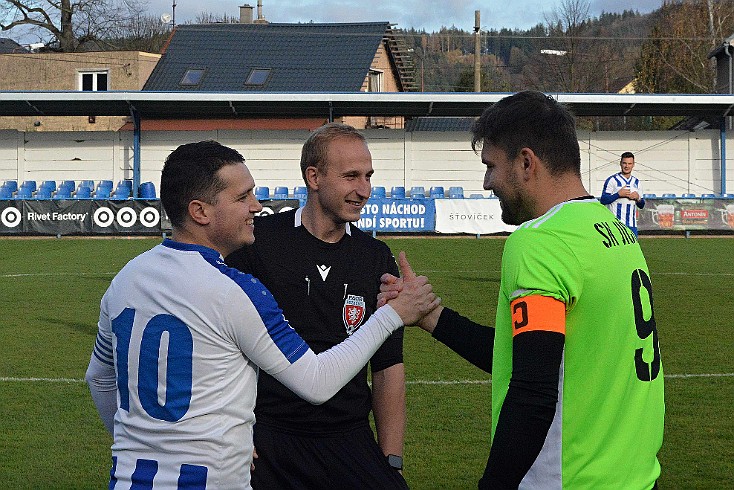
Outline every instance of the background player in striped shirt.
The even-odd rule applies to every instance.
[[[599,200],[603,204],[607,206],[617,218],[624,223],[637,235],[637,208],[642,209],[645,205],[645,201],[642,196],[643,192],[641,184],[638,178],[631,175],[635,164],[635,158],[633,152],[625,152],[621,155],[620,164],[621,171],[609,177],[608,177],[604,183],[602,194]]]
[[[478,486],[483,489],[623,489],[648,490],[655,487],[661,469],[656,456],[662,444],[664,415],[663,374],[649,271],[635,235],[584,189],[580,172],[580,154],[573,116],[554,99],[538,92],[521,92],[498,102],[485,111],[473,128],[472,147],[481,147],[482,162],[486,165],[484,188],[493,191],[500,201],[503,222],[519,226],[505,241],[495,328],[483,327],[439,305],[419,325],[472,363],[492,373],[492,442],[488,462]],[[400,279],[383,275],[385,298],[400,288]],[[407,269],[407,261],[401,252],[398,263]]]
[[[173,227],[172,238],[131,260],[115,277],[102,299],[98,333],[86,376],[96,406],[106,427],[113,435],[110,489],[148,488],[229,489],[250,488],[250,468],[253,453],[252,436],[258,369],[264,370],[310,403],[324,403],[360,370],[386,338],[406,322],[413,322],[438,304],[425,278],[404,274],[411,287],[393,303],[375,312],[356,332],[340,344],[316,355],[290,325],[270,293],[256,278],[226,266],[222,257],[254,240],[254,215],[263,208],[253,193],[255,183],[240,153],[212,141],[179,146],[165,161],[161,178],[161,200]]]

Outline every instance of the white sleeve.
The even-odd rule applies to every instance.
[[[113,434],[114,420],[114,416],[117,410],[117,388],[115,371],[113,366],[101,362],[93,353],[86,373],[85,379],[89,386],[92,398],[99,414],[105,426],[110,433]]]
[[[286,369],[272,375],[280,382],[303,399],[314,404],[324,403],[331,398],[364,367],[380,346],[392,333],[403,325],[402,319],[391,306],[385,305],[372,314],[366,323],[352,335],[342,342],[317,355],[310,349],[299,359]]]

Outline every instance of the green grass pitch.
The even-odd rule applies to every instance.
[[[99,301],[113,275],[132,257],[158,243],[160,239],[41,239],[0,239],[0,485],[0,489],[42,488],[87,489],[106,487],[109,475],[111,441],[96,413],[83,378],[96,333]],[[655,309],[666,376],[666,433],[660,456],[663,471],[659,484],[662,489],[729,489],[734,481],[734,320],[734,241],[730,238],[640,238],[651,271]],[[474,489],[485,464],[489,445],[490,378],[417,329],[406,331],[405,354],[407,377],[408,425],[405,452],[405,477],[413,489]],[[495,313],[503,239],[445,238],[385,238],[395,253],[403,249],[419,274],[427,274],[445,303],[481,323],[492,324]]]

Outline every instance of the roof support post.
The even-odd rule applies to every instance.
[[[726,129],[726,117],[722,117],[720,123],[720,164],[721,168],[720,171],[721,187],[720,191],[721,195],[725,195],[727,193],[726,184],[726,136],[727,138]]]
[[[139,195],[141,160],[141,120],[140,115],[135,108],[131,108],[131,113],[133,120],[133,187],[132,192],[133,198],[138,198]]]

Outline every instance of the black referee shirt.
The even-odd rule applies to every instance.
[[[317,354],[344,340],[374,312],[382,274],[386,272],[398,275],[397,265],[388,246],[349,224],[349,232],[337,243],[326,243],[314,237],[302,226],[296,226],[296,210],[255,218],[255,244],[238,250],[226,258],[227,264],[257,277],[273,294],[289,322]],[[266,373],[260,371],[256,407],[257,423],[264,423],[292,431],[308,433],[326,433],[339,431],[367,423],[371,405],[371,394],[367,382],[367,366],[324,405],[316,406],[304,401]],[[370,361],[372,371],[378,371],[402,362],[403,329],[399,329],[387,340]]]

